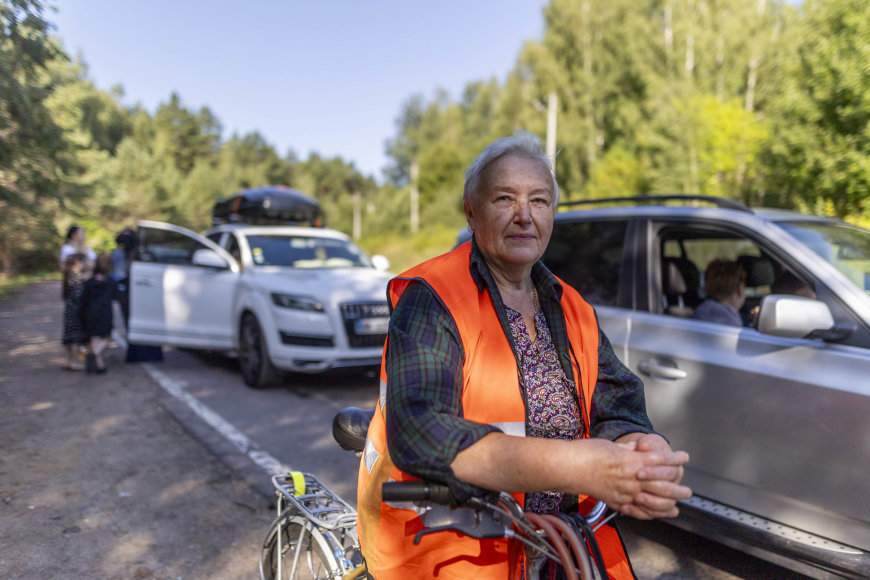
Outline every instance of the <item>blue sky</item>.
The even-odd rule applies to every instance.
[[[257,131],[283,155],[291,148],[303,160],[313,150],[326,157],[339,156],[379,179],[386,161],[384,142],[396,134],[395,120],[404,101],[417,92],[430,99],[440,87],[457,99],[468,82],[494,77],[503,82],[526,40],[542,39],[544,0],[442,0],[423,2],[411,0],[236,0],[152,0],[131,2],[115,0],[53,0],[57,11],[48,15],[67,52],[89,64],[89,76],[101,90],[120,84],[125,90],[124,104],[140,104],[152,112],[176,90],[187,108],[209,107],[222,123],[225,137]]]

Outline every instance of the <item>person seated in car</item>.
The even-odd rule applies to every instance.
[[[702,320],[737,326],[743,326],[743,321],[739,312],[746,299],[746,285],[747,273],[740,263],[717,259],[709,264],[705,272],[704,286],[707,297],[694,311],[692,318]]]
[[[771,288],[771,294],[782,294],[799,296],[813,299],[817,298],[816,294],[811,286],[797,277],[789,271],[784,271],[776,280]]]

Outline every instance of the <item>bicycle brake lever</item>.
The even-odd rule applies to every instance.
[[[509,529],[498,517],[491,513],[479,512],[471,508],[450,508],[445,506],[433,505],[423,515],[424,529],[417,533],[413,542],[417,543],[422,535],[442,531],[453,530],[477,539],[503,538]]]
[[[420,541],[423,536],[432,533],[451,530],[456,530],[455,526],[446,525],[442,526],[433,528],[425,528],[416,534],[414,540],[415,545],[419,544]]]
[[[491,539],[504,538],[511,531],[507,528],[490,526],[473,528],[467,528],[461,525],[448,524],[441,526],[424,528],[415,535],[414,544],[418,544],[422,536],[432,533],[447,531],[456,531],[464,535],[478,539]]]

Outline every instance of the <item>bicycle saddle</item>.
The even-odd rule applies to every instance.
[[[362,409],[354,407],[348,407],[343,409],[334,417],[332,427],[333,437],[342,449],[352,451],[356,453],[362,453],[365,445],[367,430],[374,413],[375,409]]]

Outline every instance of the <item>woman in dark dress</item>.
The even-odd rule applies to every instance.
[[[107,371],[102,354],[109,342],[113,326],[113,319],[112,302],[115,296],[116,285],[111,276],[112,268],[112,260],[110,254],[104,252],[97,256],[93,276],[85,282],[82,297],[82,317],[84,330],[89,340],[89,350],[86,362],[86,371],[101,374]]]
[[[82,253],[74,253],[65,258],[63,268],[62,297],[64,301],[63,329],[62,340],[66,353],[66,361],[62,368],[66,370],[85,370],[78,358],[80,347],[88,341],[82,325],[82,298],[87,274],[88,260],[86,255]]]

